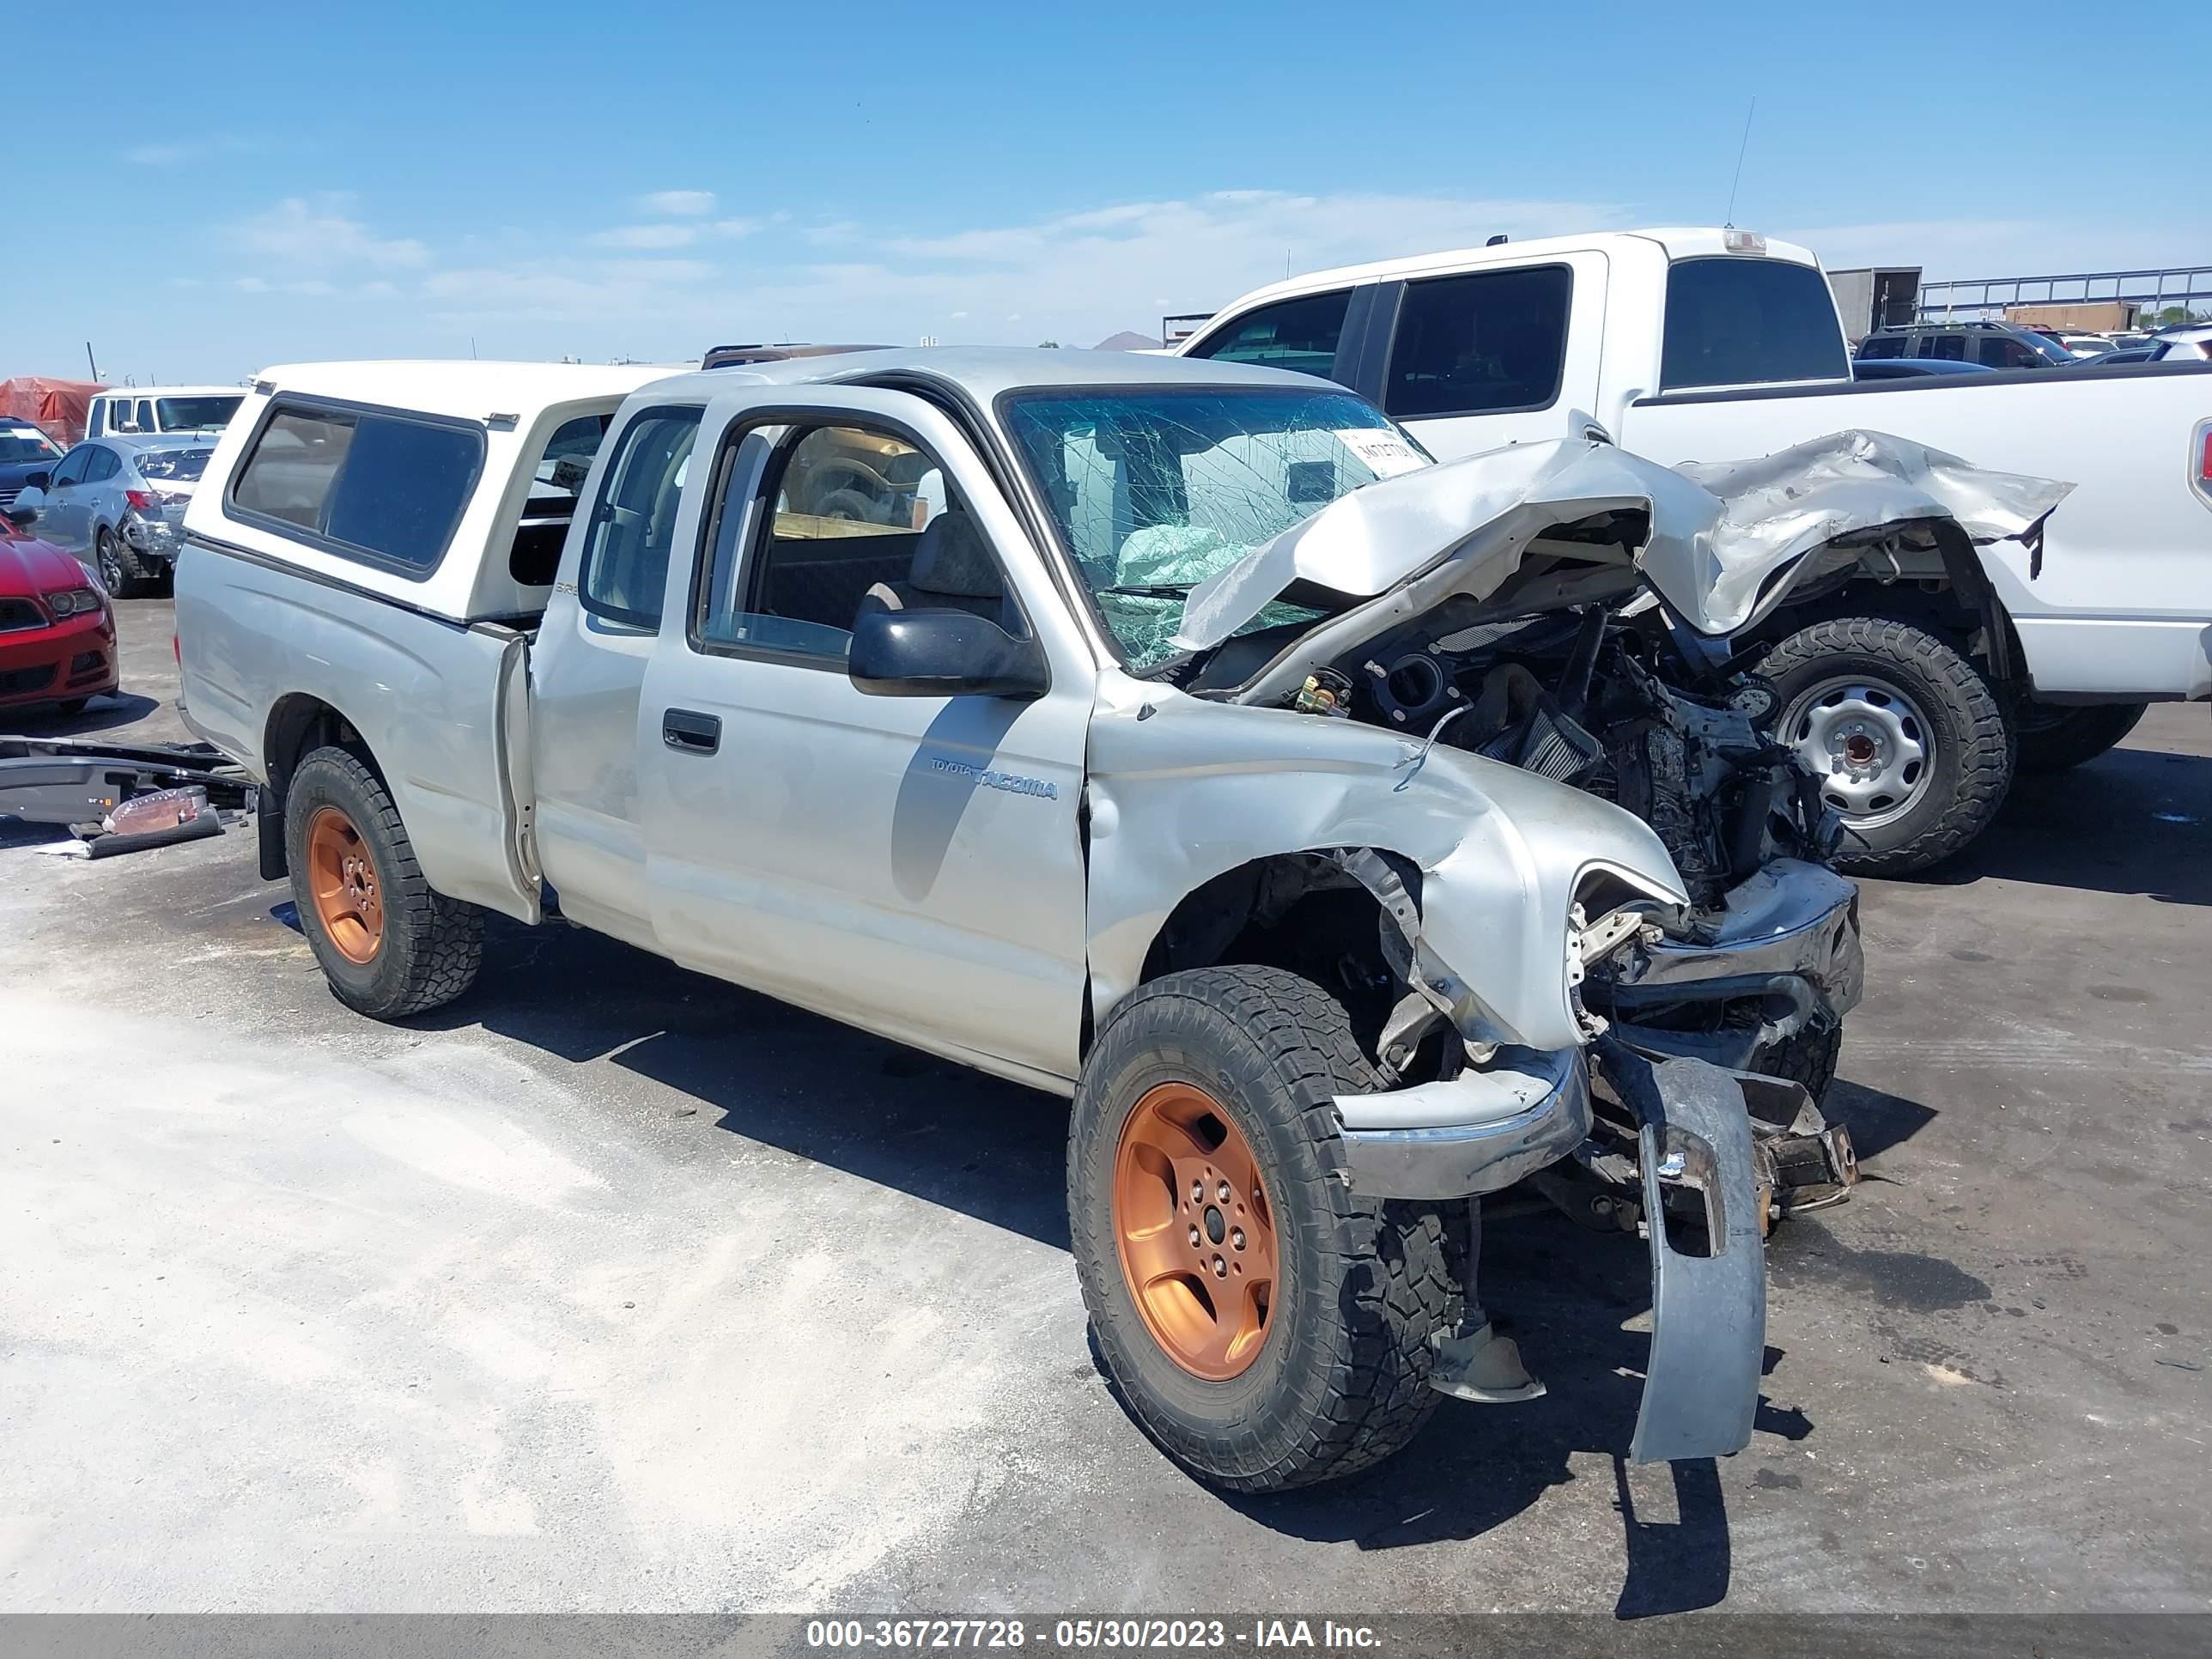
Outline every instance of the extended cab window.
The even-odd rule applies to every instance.
[[[1572,274],[1564,265],[1444,276],[1407,285],[1390,353],[1384,403],[1387,412],[1401,419],[1540,409],[1555,400],[1559,392],[1566,341]]]
[[[1246,314],[1188,354],[1195,357],[1288,369],[1330,379],[1350,299],[1349,289],[1278,302]]]
[[[1862,343],[1856,356],[1863,360],[1877,360],[1901,358],[1905,356],[1909,337],[1902,335],[1872,336]]]
[[[684,483],[703,410],[699,407],[669,407],[643,410],[623,430],[613,461],[603,477],[600,497],[593,510],[580,573],[579,599],[586,612],[627,626],[658,630]]]
[[[570,522],[589,469],[612,417],[595,414],[576,416],[562,423],[551,433],[534,467],[528,493],[509,552],[509,574],[523,586],[547,586],[554,581]]]
[[[1672,264],[1668,276],[1661,379],[1663,391],[1849,378],[1849,368],[1832,295],[1822,274],[1814,265],[1741,255],[1684,259]]]
[[[395,568],[411,578],[426,577],[441,561],[473,489],[485,452],[482,432],[471,425],[370,411],[278,405],[239,471],[230,500],[235,511],[277,521],[331,553]]]

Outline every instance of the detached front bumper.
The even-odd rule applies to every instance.
[[[1611,1018],[1622,1040],[1648,1053],[1695,1058],[1732,1069],[1754,1069],[1758,1060],[1802,1031],[1832,1029],[1863,997],[1864,971],[1856,884],[1820,865],[1778,859],[1729,892],[1720,916],[1704,927],[1677,935],[1650,926],[1594,973],[1584,990],[1585,1000]]]
[[[1762,1218],[1766,1199],[1745,1096],[1734,1075],[1696,1060],[1652,1060],[1609,1040],[1601,1050],[1608,1086],[1638,1120],[1639,1170],[1653,1273],[1653,1342],[1631,1457],[1643,1462],[1727,1455],[1748,1442],[1764,1355],[1765,1297]],[[1491,1066],[1448,1080],[1376,1095],[1335,1097],[1352,1190],[1382,1198],[1448,1200],[1496,1191],[1587,1147],[1594,1127],[1589,1061],[1584,1050],[1501,1049]],[[1678,1248],[1662,1188],[1663,1170],[1668,1188],[1698,1202],[1703,1249]],[[1441,1370],[1432,1386],[1466,1395]],[[1525,1399],[1542,1391],[1534,1384],[1509,1396]]]
[[[1592,1110],[1588,1068],[1583,1051],[1504,1048],[1486,1068],[1463,1071],[1457,1078],[1378,1094],[1335,1097],[1350,1184],[1355,1192],[1385,1198],[1445,1200],[1498,1191],[1572,1153],[1591,1133]]]

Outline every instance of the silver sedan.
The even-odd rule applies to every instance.
[[[82,441],[55,465],[46,483],[25,488],[15,505],[36,508],[37,534],[96,568],[108,591],[118,597],[135,597],[167,582],[182,539],[184,512],[213,449],[210,441],[111,437]]]

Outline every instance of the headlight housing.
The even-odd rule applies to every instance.
[[[45,595],[45,602],[53,616],[58,620],[73,616],[96,612],[101,609],[103,601],[100,594],[88,586],[65,590]]]

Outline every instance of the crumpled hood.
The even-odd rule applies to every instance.
[[[1175,644],[1188,651],[1220,644],[1294,584],[1306,583],[1370,602],[1404,594],[1408,603],[1374,605],[1371,627],[1346,637],[1349,612],[1316,625],[1339,649],[1452,596],[1488,600],[1521,571],[1531,544],[1553,528],[1621,509],[1649,513],[1649,533],[1632,558],[1644,580],[1683,621],[1706,635],[1728,635],[1780,601],[1811,552],[1837,539],[1915,520],[1954,518],[1978,544],[2027,533],[2071,490],[2072,484],[1990,471],[1891,434],[1851,430],[1811,441],[1757,460],[1662,467],[1603,442],[1578,439],[1518,444],[1376,482],[1337,500],[1192,590]],[[1602,563],[1608,551],[1593,545],[1589,556]],[[1533,592],[1530,610],[1547,608]]]

